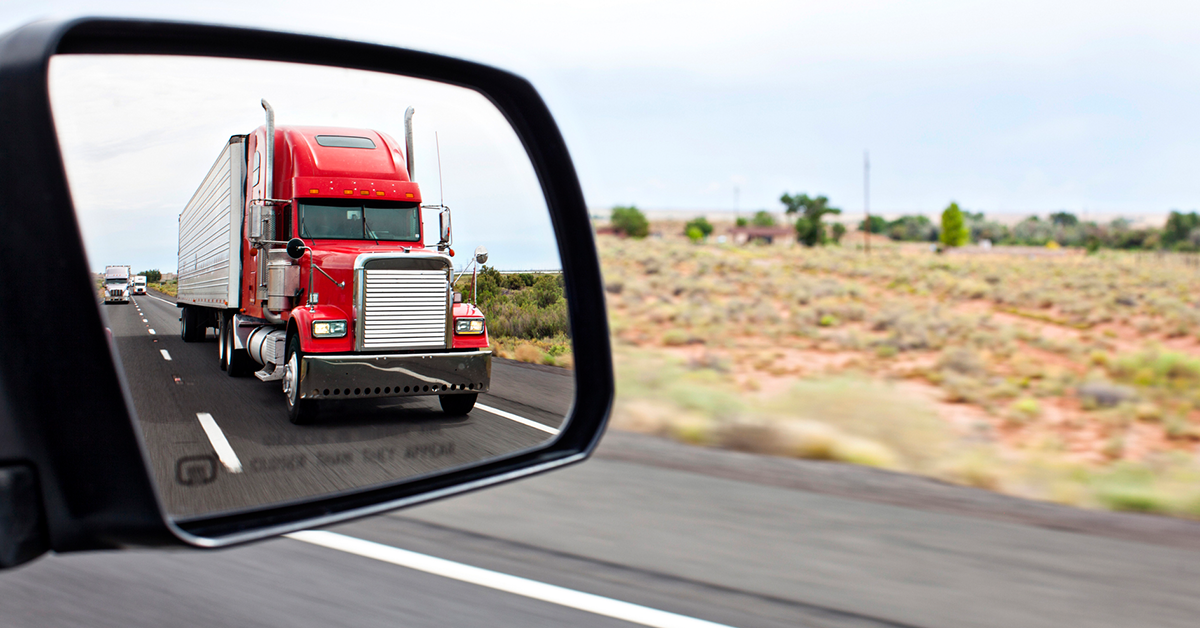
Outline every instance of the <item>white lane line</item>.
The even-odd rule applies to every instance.
[[[166,349],[161,349],[160,351],[164,359],[168,361],[171,361],[172,359],[170,355]]]
[[[725,625],[647,607],[476,567],[327,531],[308,530],[284,535],[292,539],[397,565],[562,606],[655,628],[730,628]]]
[[[493,414],[542,431],[548,433],[556,435],[560,433],[560,430],[526,418],[501,410],[485,405],[476,403],[475,407]]]
[[[160,301],[168,304],[172,306],[176,306],[175,302],[168,301],[164,299],[151,295],[148,294],[144,296],[149,296],[149,297]]]
[[[142,318],[144,319],[142,319],[144,323],[148,323],[148,319]]]
[[[149,329],[148,332],[152,335],[156,335],[156,331],[153,329]]]
[[[219,459],[231,473],[242,473],[242,467],[238,458],[211,414],[200,411],[197,416]]]

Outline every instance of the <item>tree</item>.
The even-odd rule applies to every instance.
[[[965,223],[964,217],[962,212],[956,203],[952,202],[942,213],[940,242],[946,246],[953,247],[961,246],[968,243],[970,235]]]
[[[156,269],[152,269],[139,272],[138,275],[142,275],[147,278],[147,282],[152,283],[156,283],[161,281],[161,272]]]
[[[834,223],[831,228],[831,237],[835,243],[840,243],[840,241],[848,229],[841,223]]]
[[[900,241],[928,242],[937,240],[937,229],[926,215],[904,215],[888,223],[885,231],[890,239]]]
[[[735,225],[737,227],[745,227],[749,224],[748,220],[744,217],[740,216],[736,218]]]
[[[751,221],[752,225],[758,227],[773,227],[777,224],[775,218],[768,212],[764,210],[757,211]]]
[[[645,238],[649,233],[649,224],[643,213],[633,205],[629,206],[614,206],[610,220],[613,227],[628,236],[634,238]]]
[[[1169,247],[1182,243],[1190,243],[1189,239],[1193,230],[1200,226],[1200,216],[1195,212],[1186,214],[1173,209],[1170,213],[1163,230],[1161,240],[1164,245]]]
[[[880,234],[884,233],[887,227],[888,223],[882,216],[870,215],[866,220],[865,218],[866,229],[869,233]],[[860,224],[859,228],[860,232],[864,230],[862,225]]]
[[[1061,211],[1050,214],[1050,219],[1052,223],[1059,226],[1068,227],[1076,226],[1079,222],[1078,218],[1072,213],[1064,211]]]
[[[810,197],[806,194],[792,195],[785,192],[779,200],[786,206],[786,214],[803,213],[796,223],[797,240],[803,244],[810,247],[819,244],[824,244],[826,237],[824,226],[821,220],[825,214],[841,214],[840,209],[829,206],[828,198],[824,196]]]
[[[705,217],[700,216],[686,223],[684,229],[685,234],[690,235],[693,228],[697,229],[700,233],[702,238],[710,236],[714,232],[714,227]]]

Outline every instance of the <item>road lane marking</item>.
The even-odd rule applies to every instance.
[[[161,349],[160,351],[164,359],[168,361],[171,361],[172,359],[170,355],[166,349]]]
[[[168,301],[164,299],[151,295],[144,295],[149,297],[160,301],[168,304],[172,306],[178,305],[174,302]]]
[[[490,413],[539,430],[555,435],[559,434],[560,430],[526,418],[485,405],[476,403],[475,407]]]
[[[476,567],[328,531],[309,530],[284,535],[292,539],[440,576],[629,622],[657,628],[730,628],[725,625],[647,607]]]
[[[242,473],[242,467],[240,461],[211,414],[200,411],[197,416],[219,459],[231,473]]]
[[[142,319],[144,323],[148,323],[148,319],[142,318],[144,319]]]
[[[149,329],[148,332],[152,335],[156,335],[156,331],[153,329]]]

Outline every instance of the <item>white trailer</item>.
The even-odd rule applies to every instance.
[[[108,265],[105,270],[104,303],[128,303],[130,299],[130,287],[131,267],[127,265]]]
[[[179,306],[195,306],[213,312],[240,307],[241,252],[247,136],[239,135],[231,138],[193,196],[179,216],[178,271],[178,292],[176,300]],[[206,326],[216,326],[215,317],[213,321],[201,321]]]
[[[133,277],[133,294],[138,295],[142,295],[146,294],[147,282],[147,277],[144,275],[137,275]]]

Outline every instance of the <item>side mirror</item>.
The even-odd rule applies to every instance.
[[[24,269],[7,279],[10,292],[45,297],[6,300],[0,315],[0,515],[0,569],[45,553],[176,545],[217,548],[368,516],[552,470],[586,459],[598,443],[612,404],[614,384],[599,259],[587,207],[565,143],[546,105],[528,80],[504,71],[451,57],[337,39],[188,23],[111,19],[40,21],[0,37],[0,184],[5,191],[0,267]],[[453,270],[446,255],[421,242],[420,186],[403,175],[387,149],[403,119],[378,101],[357,108],[366,128],[342,135],[291,124],[323,115],[329,124],[347,103],[306,102],[281,111],[272,135],[276,152],[314,146],[339,164],[336,177],[294,158],[274,187],[288,203],[306,203],[305,225],[254,201],[245,184],[254,162],[247,137],[266,143],[267,127],[241,127],[239,114],[210,110],[214,101],[232,94],[254,105],[277,84],[294,89],[296,74],[276,72],[281,63],[323,85],[362,72],[384,93],[411,100],[473,143],[515,165],[529,177],[498,203],[494,191],[509,182],[502,167],[456,178],[456,211],[466,233],[486,232],[490,247],[519,268],[561,266],[567,315],[560,327],[575,358],[572,370],[545,374],[553,393],[489,350],[479,319],[453,320]],[[140,309],[102,307],[92,269],[114,263],[177,270],[177,296],[145,300]],[[91,139],[133,132],[153,132],[162,142],[121,144],[150,169],[131,173],[77,151]],[[101,208],[73,204],[72,185],[96,181],[96,172],[160,182],[152,191],[122,186],[127,198]],[[152,229],[138,230],[136,244],[88,225],[116,225],[133,220],[123,207],[142,206],[150,195],[160,208]],[[148,88],[161,76],[186,77],[203,68],[206,88],[183,104]],[[242,256],[250,237],[274,239],[272,215],[283,229],[316,236],[257,251],[259,265]],[[292,262],[307,250],[321,261],[307,277],[309,306],[293,307],[300,279]],[[46,382],[62,381],[63,356],[70,356],[70,394],[46,394]],[[164,157],[200,147],[188,160],[205,166],[178,173]],[[107,98],[108,113],[95,111],[96,93],[115,90],[139,99]],[[452,239],[449,210],[441,209],[439,236],[447,247]],[[55,334],[28,334],[32,319]],[[488,109],[456,115],[465,101]],[[514,407],[536,408],[532,418],[516,416]],[[188,404],[162,403],[186,391]],[[198,126],[177,124],[200,111]],[[198,190],[186,204],[174,192]]]
[[[477,263],[481,265],[487,261],[488,257],[488,251],[482,244],[475,249],[474,253],[474,257]]]
[[[451,221],[450,212],[448,208],[443,207],[439,213],[439,247],[445,246],[447,247],[452,244],[451,237]]]
[[[286,245],[286,250],[287,254],[291,259],[296,260],[300,259],[307,250],[308,250],[304,242],[299,238],[291,238]]]

